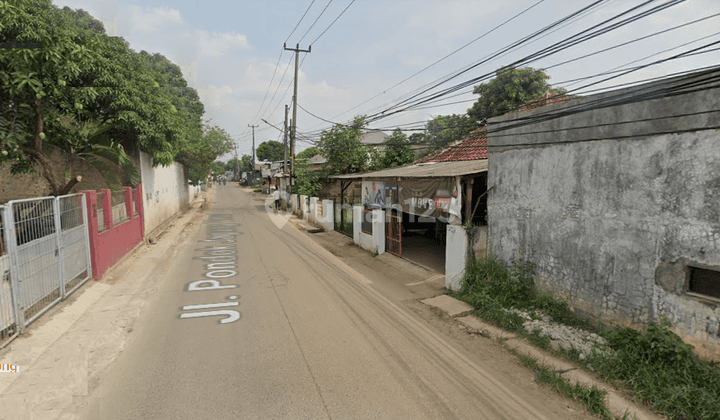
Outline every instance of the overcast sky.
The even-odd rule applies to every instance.
[[[298,131],[309,137],[332,125],[315,117],[343,123],[360,114],[372,114],[398,102],[410,93],[478,61],[589,4],[595,0],[297,0],[236,0],[232,1],[196,0],[54,0],[55,5],[85,10],[104,23],[108,34],[124,37],[135,51],[159,52],[181,67],[186,81],[199,92],[208,119],[227,130],[236,141],[239,154],[251,154],[251,124],[260,125],[255,131],[256,145],[266,140],[279,140],[280,133],[260,119],[282,127],[285,105],[292,103],[293,53],[283,50],[283,43],[306,50],[312,44],[312,53],[300,55],[298,104],[314,115],[298,108]],[[528,64],[536,68],[547,68],[551,83],[571,90],[601,78],[570,84],[569,80],[596,75],[643,58],[631,66],[645,64],[720,40],[720,17],[709,17],[720,12],[718,0],[688,0],[680,4],[583,43]],[[491,72],[502,66],[533,53],[645,2],[633,0],[609,0],[539,40],[480,65],[438,88],[443,89]],[[463,114],[473,103],[472,87],[465,88],[424,109],[407,111],[375,122],[371,127],[389,130],[438,115]],[[720,53],[710,52],[654,65],[591,88],[607,87],[720,63]],[[705,17],[706,20],[612,50],[555,67],[550,66]],[[500,25],[497,29],[436,64],[439,60]],[[312,145],[305,139],[298,142],[297,152]],[[658,0],[639,11],[669,2]]]

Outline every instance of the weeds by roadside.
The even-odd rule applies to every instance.
[[[594,387],[588,387],[577,384],[572,384],[567,380],[563,378],[559,372],[555,372],[544,366],[540,365],[536,359],[522,355],[518,355],[522,363],[535,371],[536,379],[538,382],[548,384],[561,394],[572,399],[581,402],[592,413],[598,415],[604,419],[613,419],[612,415],[608,409],[604,406],[604,400],[606,393]]]
[[[708,363],[697,358],[690,347],[669,329],[670,324],[665,321],[655,324],[648,324],[645,334],[624,326],[613,328],[576,317],[566,303],[535,289],[533,278],[533,265],[520,262],[508,269],[492,256],[482,260],[476,260],[468,267],[460,290],[454,296],[474,306],[478,317],[523,336],[538,347],[545,349],[550,347],[550,338],[542,335],[540,328],[529,332],[523,327],[524,319],[511,309],[521,310],[533,317],[539,317],[543,314],[550,316],[554,322],[591,331],[604,338],[608,343],[602,350],[595,348],[584,361],[589,368],[616,385],[626,387],[636,400],[649,404],[659,412],[674,420],[693,419],[720,419],[720,373],[713,363]],[[568,350],[559,350],[561,354],[575,361],[582,361],[580,352],[575,348]],[[561,385],[556,386],[562,393],[580,391],[561,390]]]

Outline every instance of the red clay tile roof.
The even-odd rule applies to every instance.
[[[431,153],[415,162],[416,163],[438,162],[461,161],[484,159],[488,159],[486,127],[480,127],[472,132],[464,139],[442,149]]]
[[[574,98],[570,95],[555,96],[549,93],[547,93],[528,102],[528,103],[525,107],[520,109],[520,111],[527,111],[533,109],[539,108],[551,104],[563,102]]]

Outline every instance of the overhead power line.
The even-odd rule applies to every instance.
[[[315,20],[298,42],[298,44],[302,42],[303,40],[312,29],[325,12],[330,5],[333,1],[334,0],[330,0],[328,3]]]
[[[355,1],[356,0],[352,0],[346,7],[332,22],[315,40],[311,42],[310,46],[314,45],[335,23],[348,9]]]
[[[298,27],[302,21],[305,17],[312,6],[314,4],[315,0],[312,0],[310,4],[290,34],[285,41],[285,43],[287,43],[292,35],[293,35],[295,31]]]
[[[657,0],[648,0],[642,4],[625,11],[590,28],[582,31],[552,45],[507,65],[506,70],[515,66],[526,65],[539,59],[544,58],[570,47],[605,34],[643,18],[678,4],[685,0],[672,0],[644,11],[639,12],[618,22],[611,23],[615,20],[629,13],[637,11],[641,7]],[[426,103],[493,77],[494,72],[490,72],[429,95],[422,97],[416,95],[390,107],[369,117],[371,121],[386,117]],[[427,88],[423,93],[430,92]]]

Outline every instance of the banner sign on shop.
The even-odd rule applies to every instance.
[[[402,211],[424,217],[445,218],[451,215],[460,217],[461,211],[461,190],[458,179],[447,177],[442,178],[406,178],[399,181],[391,179],[362,181],[363,205],[368,208],[400,207]]]

